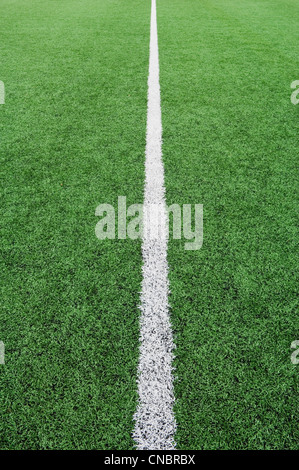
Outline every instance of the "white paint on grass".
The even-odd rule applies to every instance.
[[[3,82],[1,80],[0,82],[0,104],[5,104],[5,87]]]
[[[142,252],[143,258],[143,277],[141,297],[140,341],[140,356],[138,370],[138,385],[139,403],[134,417],[135,425],[133,436],[138,450],[169,450],[175,448],[174,437],[176,426],[173,409],[174,400],[172,366],[174,344],[169,315],[168,295],[169,290],[167,254],[167,217],[164,182],[164,171],[162,159],[162,131],[160,97],[158,44],[156,12],[156,0],[152,0],[149,73],[148,84],[148,103],[145,171],[146,173],[143,214],[144,219]],[[157,217],[149,216],[151,204],[159,205],[160,209],[157,213]]]
[[[0,364],[5,364],[5,346],[3,342],[1,340],[0,342]]]

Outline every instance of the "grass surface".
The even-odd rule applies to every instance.
[[[172,317],[176,335],[176,415],[178,423],[177,443],[179,449],[298,449],[298,367],[290,362],[290,344],[298,335],[298,305],[295,300],[298,258],[296,254],[296,215],[298,203],[298,188],[295,168],[298,160],[298,108],[290,103],[290,83],[298,77],[299,64],[296,44],[299,39],[299,5],[294,1],[185,0],[183,9],[180,1],[159,0],[158,14],[164,143],[163,149],[168,203],[202,203],[204,207],[204,244],[199,252],[185,252],[182,243],[171,241],[169,249]]]
[[[100,202],[116,205],[119,194],[127,196],[129,204],[142,202],[143,196],[150,2],[135,0],[1,0],[1,79],[6,85],[6,104],[0,107],[1,209],[1,286],[0,339],[6,346],[5,366],[0,366],[0,449],[132,449],[132,417],[136,407],[136,375],[138,356],[138,308],[141,277],[141,250],[139,241],[99,241],[95,236],[95,209]],[[176,341],[176,410],[178,449],[298,449],[298,367],[290,363],[290,343],[298,337],[298,306],[296,302],[296,238],[297,182],[294,174],[298,156],[298,108],[290,103],[290,83],[298,78],[299,6],[295,0],[172,0],[158,0],[158,19],[167,203],[204,204],[204,247],[198,252],[183,251],[184,242],[169,242],[172,319]]]
[[[117,204],[117,195],[126,195],[129,203],[142,202],[143,193],[148,59],[149,3],[133,1],[5,1],[1,3],[1,22],[2,26],[1,77],[6,86],[6,105],[1,107],[1,174],[3,182],[1,226],[1,262],[2,284],[0,327],[0,337],[6,346],[6,366],[0,366],[0,447],[7,449],[94,449],[125,449],[133,446],[130,434],[133,426],[132,418],[136,405],[136,372],[138,356],[138,306],[141,276],[141,245],[133,241],[99,241],[95,235],[95,209],[99,203]]]

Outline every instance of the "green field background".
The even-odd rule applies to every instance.
[[[164,141],[163,147],[168,204],[201,203],[204,208],[204,240],[202,249],[196,252],[184,251],[184,242],[170,241],[169,254],[172,316],[176,345],[176,415],[178,423],[177,444],[182,449],[298,449],[298,367],[290,362],[290,343],[299,337],[298,304],[296,297],[298,277],[298,171],[299,106],[291,104],[291,82],[298,78],[299,5],[296,1],[268,0],[194,0],[178,1],[159,0],[158,19]]]
[[[98,241],[95,235],[95,208],[101,203],[117,204],[117,196],[127,196],[128,204],[141,203],[143,198],[150,13],[150,0],[1,0],[0,78],[6,85],[6,103],[0,107],[1,218],[1,286],[0,339],[6,346],[5,365],[0,367],[0,449],[134,449],[131,435],[137,400],[136,375],[138,358],[139,312],[138,308],[141,285],[141,247],[139,241]],[[157,0],[164,153],[167,203],[204,205],[204,244],[200,251],[184,251],[184,241],[169,241],[171,317],[176,341],[175,384],[178,449],[298,449],[298,367],[290,362],[290,343],[298,338],[297,268],[298,146],[299,106],[291,105],[291,82],[299,79],[299,4],[294,0]]]
[[[145,2],[110,0],[9,1],[1,0],[1,80],[6,84],[6,104],[0,108],[1,136],[1,173],[3,184],[1,207],[1,263],[2,285],[0,327],[0,338],[6,345],[6,365],[0,367],[0,447],[7,449],[132,449],[132,417],[136,407],[136,373],[138,357],[138,307],[141,277],[141,256],[140,241],[99,241],[95,235],[95,210],[99,203],[117,204],[118,195],[127,196],[128,204],[142,202],[143,197],[150,4]]]

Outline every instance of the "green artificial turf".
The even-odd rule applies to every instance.
[[[116,205],[118,196],[127,196],[128,204],[142,202],[143,195],[150,9],[150,0],[2,0],[0,7],[1,38],[0,51],[0,78],[6,85],[6,104],[0,106],[1,220],[1,279],[0,338],[5,344],[5,365],[0,365],[0,449],[134,449],[131,433],[137,400],[136,375],[138,356],[138,308],[141,285],[141,241],[99,241],[95,235],[95,209],[101,202]],[[299,4],[294,0],[157,0],[163,128],[163,147],[168,204],[204,204],[204,244],[200,251],[184,251],[184,241],[169,241],[171,317],[176,340],[175,403],[177,449],[298,449],[298,366],[290,362],[290,343],[298,338],[296,230],[298,198],[296,175],[299,107],[290,104],[291,82],[299,79],[298,40]]]
[[[138,357],[138,307],[141,277],[141,254],[139,241],[99,241],[95,235],[95,210],[99,203],[117,204],[118,195],[128,196],[128,204],[142,202],[144,178],[144,149],[146,122],[149,29],[150,5],[146,2],[111,0],[65,0],[61,1],[31,0],[2,0],[0,8],[1,26],[1,59],[0,78],[6,86],[6,104],[0,107],[1,165],[2,192],[1,199],[1,294],[0,339],[6,346],[5,366],[0,366],[0,449],[132,449],[132,417],[136,407],[136,372]]]
[[[169,248],[172,317],[176,343],[176,400],[175,411],[178,424],[177,441],[178,449],[298,449],[298,381],[299,367],[290,362],[290,343],[298,338],[299,330],[296,290],[298,258],[296,251],[298,192],[296,166],[298,159],[299,108],[290,103],[291,82],[299,78],[299,63],[297,46],[299,39],[299,3],[288,0],[201,0],[172,1],[158,0],[158,20],[164,141],[163,149],[168,203],[201,203],[204,207],[204,241],[201,251],[184,251],[184,242],[170,241]]]

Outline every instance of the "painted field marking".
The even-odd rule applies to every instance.
[[[0,343],[0,363],[1,365],[5,364],[5,346],[3,342],[1,340]]]
[[[174,436],[176,429],[176,424],[173,409],[174,399],[172,366],[174,345],[169,313],[168,295],[169,291],[167,252],[167,219],[164,180],[164,169],[162,159],[162,130],[159,77],[159,64],[156,7],[156,0],[152,0],[151,7],[150,51],[148,86],[147,132],[146,140],[145,169],[144,214],[142,251],[143,259],[143,276],[141,298],[140,337],[140,354],[138,370],[138,387],[139,403],[134,417],[135,423],[133,436],[138,450],[169,450],[175,448]],[[152,203],[160,206],[159,216],[155,219],[147,217],[147,209]],[[157,233],[155,240],[150,233]]]
[[[5,104],[5,87],[3,82],[1,80],[0,82],[0,104]]]

